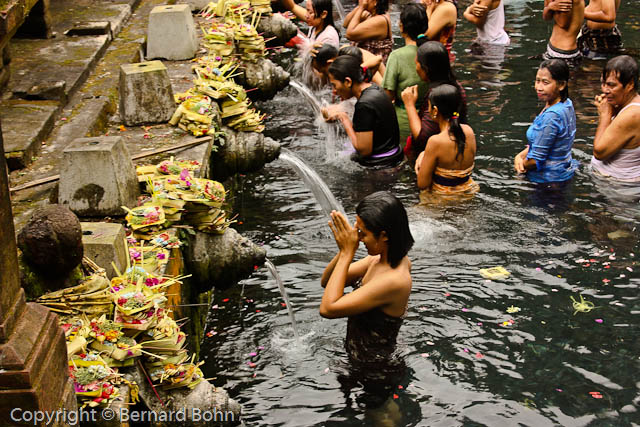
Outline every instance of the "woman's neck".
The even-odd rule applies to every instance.
[[[316,38],[327,26],[323,20],[318,26],[314,27]]]
[[[417,45],[417,42],[409,37],[409,36],[403,33],[402,32],[402,36],[404,40],[405,44],[405,46],[410,45]]]
[[[360,82],[362,83],[357,83],[353,85],[352,90],[354,96],[358,99],[360,98],[363,91],[372,85],[371,83],[367,82]]]
[[[545,110],[546,109],[556,104],[561,101],[561,100],[560,96],[552,101],[547,102],[545,106]]]
[[[437,118],[437,122],[441,132],[448,132],[448,131],[450,127],[450,120],[446,119],[441,115],[439,114]]]

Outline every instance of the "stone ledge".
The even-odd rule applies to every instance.
[[[60,105],[57,101],[42,101],[8,100],[0,103],[0,120],[3,124],[2,131],[5,144],[5,154],[9,170],[24,168],[32,162],[32,158],[37,155],[40,145],[53,128]]]

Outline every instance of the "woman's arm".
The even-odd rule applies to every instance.
[[[382,39],[388,34],[388,28],[387,19],[382,15],[373,16],[365,19],[362,14],[365,8],[357,8],[347,27],[346,38],[352,41],[375,40]],[[363,0],[365,3],[367,0]]]
[[[490,6],[492,2],[491,0],[476,0],[467,8],[463,14],[464,18],[468,21],[479,27],[482,27],[486,21],[486,17]]]
[[[456,26],[457,12],[456,6],[449,2],[443,2],[443,4],[436,8],[429,19],[428,29],[425,35],[431,40],[439,41],[440,33],[448,26]]]
[[[282,1],[282,5],[288,10],[294,13],[298,19],[305,21],[306,21],[306,17],[307,13],[306,9],[298,5],[293,1],[295,0],[280,0]]]
[[[325,290],[320,308],[320,315],[326,318],[335,318],[346,317],[362,313],[378,307],[383,307],[392,304],[401,297],[406,297],[407,288],[406,285],[406,278],[401,273],[395,272],[387,272],[373,278],[364,286],[360,287],[352,292],[347,294],[343,293],[344,287],[336,286],[336,292],[332,292],[334,284],[330,282]]]
[[[418,138],[421,130],[421,120],[415,106],[418,96],[418,86],[414,85],[406,88],[402,91],[401,96],[407,113],[409,125],[413,139]]]
[[[615,121],[612,120],[613,111],[611,107],[604,98],[604,95],[597,95],[595,103],[598,108],[599,117],[599,121],[594,140],[593,154],[596,159],[601,160],[605,160],[616,154],[620,149],[624,148],[629,141],[635,136],[635,129],[640,118],[638,114],[634,114],[634,110],[628,110],[617,116]]]
[[[358,279],[364,276],[372,260],[372,257],[368,256],[350,264],[347,275],[345,286],[350,286]],[[321,286],[325,288],[335,268],[339,257],[339,253],[334,256],[323,272],[321,280]]]
[[[328,121],[340,120],[347,134],[351,141],[352,145],[359,154],[365,157],[371,155],[373,147],[373,131],[355,132],[352,122],[347,113],[343,111],[340,111],[333,115],[328,115],[326,119]]]
[[[616,9],[614,0],[601,0],[601,9],[596,11],[595,12],[591,11],[590,4],[584,11],[584,18],[591,21],[595,22],[606,23],[615,23],[616,15]]]
[[[437,165],[438,154],[437,134],[428,139],[426,148],[419,158],[420,162],[416,161],[415,169],[417,177],[417,184],[420,189],[428,189],[432,186],[433,174]]]

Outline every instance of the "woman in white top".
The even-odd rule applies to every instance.
[[[339,46],[339,34],[333,22],[332,0],[307,0],[305,9],[298,5],[292,0],[282,0],[283,6],[294,13],[300,19],[305,21],[309,27],[309,33],[305,36],[301,34],[298,36],[304,41],[298,45],[304,52],[309,52],[314,44],[329,44],[334,45],[337,49]]]
[[[504,29],[505,18],[504,17],[504,8],[502,0],[474,0],[472,4],[465,10],[464,17],[470,22],[476,25],[477,33],[477,37],[476,41],[480,43],[498,45],[510,45],[510,39]]]

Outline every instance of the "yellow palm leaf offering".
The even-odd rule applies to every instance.
[[[251,0],[250,3],[253,10],[259,13],[264,14],[268,14],[272,12],[271,4],[271,0]]]
[[[196,59],[196,64],[192,66],[192,70],[196,73],[199,78],[207,80],[211,80],[221,82],[229,81],[231,82],[234,80],[230,80],[234,75],[239,66],[235,61],[216,55],[206,55]],[[229,29],[233,35],[234,26],[230,26]]]
[[[149,273],[159,273],[164,270],[165,267],[169,260],[169,250],[156,246],[144,246],[142,245],[138,246],[134,245],[134,246],[129,247],[129,252],[133,266],[142,268]]]
[[[234,40],[233,38],[235,25],[233,23],[217,22],[214,21],[209,29],[201,27],[203,38],[202,42],[203,46],[209,50],[210,55],[214,55],[221,58],[228,57],[234,52]]]
[[[264,38],[260,35],[258,33],[252,22],[252,24],[242,24],[237,27],[234,34],[235,42],[242,59],[252,62],[254,62],[258,59],[265,56],[266,48]],[[257,16],[254,13],[254,21]]]
[[[76,356],[69,359],[68,363],[69,367],[69,376],[73,379],[75,393],[82,407],[88,406],[93,407],[101,405],[108,405],[120,395],[116,384],[120,382],[117,372],[110,368],[102,358],[97,353],[89,353]]]
[[[158,366],[157,364],[147,366],[149,376],[154,384],[166,390],[187,387],[192,389],[205,378],[199,367],[205,362],[194,363],[195,354],[188,362],[184,361],[179,363],[173,363],[165,361]]]
[[[161,205],[158,203],[151,202],[131,209],[125,207],[121,207],[128,212],[125,218],[130,228],[135,231],[139,230],[145,232],[150,232],[159,230],[161,226],[163,226],[165,222],[165,215]]]
[[[144,204],[160,205],[163,210],[165,220],[173,223],[182,222],[190,225],[200,231],[211,233],[223,233],[234,220],[228,218],[227,212],[221,209],[227,195],[223,185],[216,181],[193,177],[192,172],[196,169],[195,165],[188,165],[184,168],[184,162],[172,161],[163,162],[158,166],[162,173],[176,172],[181,169],[178,175],[165,175],[161,174],[148,176],[146,190],[151,196],[152,201]],[[150,268],[155,262],[147,255],[150,261]],[[149,166],[143,166],[145,171],[149,170]],[[141,237],[150,237],[148,233]]]
[[[103,314],[108,314],[112,312],[113,307],[109,293],[109,282],[103,270],[89,276],[81,281],[80,285],[45,294],[38,298],[37,302],[48,307],[48,308],[62,316],[67,317],[79,316],[83,314],[91,316],[99,316]],[[70,329],[71,325],[67,327]]]

